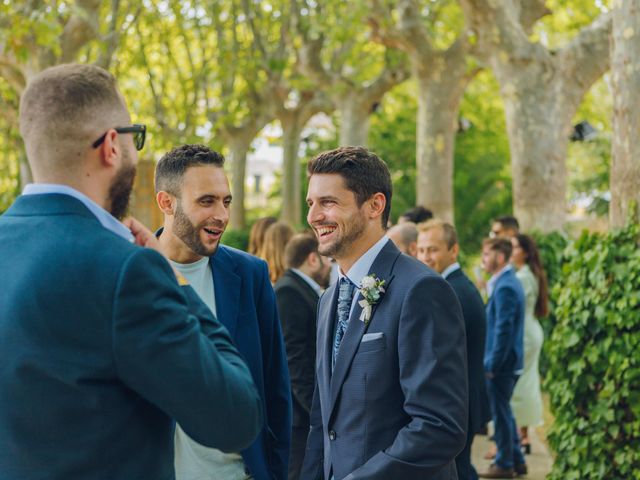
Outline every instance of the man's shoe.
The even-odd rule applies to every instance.
[[[509,479],[517,477],[514,469],[505,469],[501,467],[494,463],[490,465],[487,471],[479,473],[478,476],[482,478],[499,479]]]
[[[526,464],[516,464],[514,468],[514,470],[517,476],[522,476],[527,475],[528,471],[527,466]]]

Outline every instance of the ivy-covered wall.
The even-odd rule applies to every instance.
[[[550,480],[627,480],[640,478],[640,226],[634,225],[608,234],[585,234],[567,247],[560,277],[554,288],[556,322],[547,349],[549,364],[546,381],[555,420],[549,431],[549,443],[557,455]]]

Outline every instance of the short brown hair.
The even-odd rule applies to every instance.
[[[510,259],[512,251],[512,245],[510,240],[505,238],[495,237],[497,238],[486,238],[483,242],[483,247],[487,246],[491,250],[496,251],[503,254],[507,262]]]
[[[316,236],[307,232],[294,235],[287,244],[284,252],[285,260],[285,264],[287,268],[298,268],[303,265],[310,253],[317,253],[319,244]]]
[[[340,174],[345,181],[346,188],[354,193],[357,203],[359,207],[376,193],[380,192],[385,196],[386,202],[385,208],[381,217],[382,226],[386,231],[391,207],[392,185],[390,173],[386,164],[376,155],[363,147],[346,146],[329,151],[322,152],[309,162],[307,169],[308,175],[319,174]]]
[[[25,142],[28,157],[32,167],[67,169],[74,168],[73,161],[84,158],[84,153],[98,136],[119,122],[128,123],[128,113],[122,97],[118,91],[115,78],[108,71],[93,65],[65,64],[46,69],[34,77],[29,83],[21,98],[19,120],[21,133]],[[52,163],[43,165],[47,161]]]
[[[441,228],[443,232],[443,237],[446,243],[449,250],[455,245],[458,244],[458,238],[456,229],[451,224],[444,221],[440,219],[432,219],[418,225],[418,232],[421,233],[437,228]]]

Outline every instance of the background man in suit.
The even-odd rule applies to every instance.
[[[32,79],[20,101],[20,127],[36,184],[30,184],[0,220],[0,269],[3,273],[0,303],[0,476],[4,480],[45,479],[173,479],[173,417],[187,432],[204,444],[223,449],[242,449],[254,439],[262,422],[261,402],[248,370],[223,327],[215,319],[189,286],[180,287],[151,232],[131,218],[126,226],[117,220],[126,210],[137,161],[137,150],[143,147],[145,127],[133,124],[113,76],[98,67],[86,65],[62,65],[44,71]]]
[[[318,300],[324,289],[328,286],[331,267],[331,260],[318,254],[318,242],[313,234],[302,233],[294,236],[288,243],[284,251],[285,263],[289,268],[274,287],[286,347],[291,383],[293,407],[293,423],[291,449],[289,464],[289,480],[299,479],[310,424],[309,415],[315,382],[316,318]]]
[[[257,480],[286,479],[291,427],[291,397],[286,357],[274,295],[265,261],[244,252],[220,245],[220,239],[228,223],[231,197],[228,181],[223,169],[224,157],[202,145],[185,145],[174,149],[163,156],[156,167],[155,183],[158,204],[164,215],[164,228],[159,234],[160,244],[174,268],[187,277],[205,303],[228,330],[236,346],[246,361],[259,391],[266,418],[261,433],[251,446],[241,452],[227,453],[204,447],[184,432],[180,425],[176,428],[175,451],[176,476],[178,480],[207,479],[246,479],[245,467]]]
[[[510,401],[514,386],[523,368],[523,340],[525,305],[525,296],[521,285],[509,261],[512,249],[511,241],[505,238],[497,237],[483,241],[482,260],[483,268],[492,275],[487,285],[490,298],[487,307],[487,332],[484,365],[487,378],[487,386],[493,417],[495,432],[494,436],[498,451],[494,462],[487,471],[479,475],[485,478],[511,478],[516,474],[525,474],[527,470],[521,450],[515,422],[510,405]]]
[[[457,260],[459,247],[456,230],[451,224],[434,219],[418,226],[418,259],[442,275],[453,288],[461,304],[465,325],[468,368],[469,400],[469,418],[467,440],[464,450],[455,458],[459,480],[474,480],[478,478],[471,462],[471,448],[474,435],[483,430],[491,415],[487,394],[483,363],[486,329],[485,307],[479,292],[462,270]]]
[[[517,219],[513,216],[507,216],[498,217],[493,220],[490,235],[491,238],[503,237],[509,239],[519,233],[519,223]]]
[[[312,407],[310,431],[302,478],[389,480],[393,479],[456,479],[455,457],[464,446],[467,422],[467,384],[465,334],[461,310],[454,292],[442,277],[414,259],[402,254],[385,235],[391,200],[391,179],[386,165],[374,154],[361,147],[344,147],[321,154],[309,163],[308,220],[319,240],[319,253],[336,259],[340,268],[340,281],[329,288],[321,298],[318,312],[317,383]]]
[[[393,226],[387,231],[387,235],[389,238],[401,252],[413,257],[416,257],[417,253],[417,243],[418,231],[415,224],[411,222],[406,222]]]

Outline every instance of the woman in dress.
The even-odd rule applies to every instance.
[[[513,248],[511,262],[517,270],[516,274],[522,285],[525,293],[526,302],[524,328],[524,367],[523,372],[516,384],[511,401],[512,410],[517,424],[520,428],[521,443],[524,453],[530,453],[530,445],[528,435],[528,427],[540,425],[542,421],[542,399],[540,386],[539,365],[539,360],[543,342],[543,331],[538,318],[548,315],[548,291],[546,275],[541,262],[539,252],[535,242],[531,237],[523,234],[518,234],[511,238]]]

